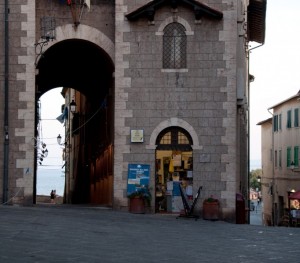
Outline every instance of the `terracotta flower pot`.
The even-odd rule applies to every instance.
[[[129,211],[132,213],[138,214],[142,214],[145,213],[145,202],[143,198],[139,197],[134,197],[129,199],[130,203],[129,201]]]
[[[203,205],[203,219],[208,220],[218,220],[219,218],[219,202],[204,202]]]

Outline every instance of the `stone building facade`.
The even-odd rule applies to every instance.
[[[261,127],[261,136],[262,174],[261,182],[262,194],[264,205],[262,213],[263,217],[263,223],[266,225],[279,225],[283,223],[283,219],[288,216],[291,210],[299,211],[300,207],[294,203],[299,204],[299,200],[288,198],[293,192],[299,192],[300,188],[299,149],[299,98],[300,92],[268,108],[272,117],[258,123]]]
[[[242,193],[247,200],[248,193],[248,97],[249,93],[248,46],[249,41],[264,43],[266,1],[244,0],[237,1],[225,0],[193,1],[144,0],[138,1],[126,0],[58,1],[43,0],[35,1],[21,0],[13,2],[0,3],[2,18],[0,32],[2,42],[0,72],[2,104],[0,120],[4,127],[1,131],[0,167],[3,171],[1,195],[2,203],[31,205],[35,202],[36,172],[36,149],[37,101],[42,94],[55,87],[71,88],[81,94],[74,97],[86,116],[96,110],[99,103],[105,101],[108,114],[89,128],[91,141],[85,136],[85,146],[82,141],[83,135],[76,136],[67,131],[70,140],[76,141],[78,149],[70,153],[74,172],[71,176],[80,178],[89,175],[69,188],[78,193],[85,192],[85,197],[78,202],[105,204],[121,210],[129,209],[127,195],[129,164],[150,165],[149,184],[155,197],[158,182],[166,185],[166,179],[156,179],[161,175],[158,163],[180,156],[183,166],[178,165],[178,176],[183,172],[192,176],[192,196],[201,185],[202,189],[195,211],[201,213],[203,199],[212,196],[220,200],[220,217],[231,221],[235,219],[236,193]],[[47,39],[47,32],[43,35],[45,17],[53,17],[54,36]],[[135,131],[144,131],[141,143],[132,143],[131,132]],[[177,141],[164,144],[165,136],[174,132],[179,136]],[[152,198],[151,211],[156,212],[156,198]],[[104,122],[107,126],[106,138],[102,133]],[[77,14],[73,8],[81,5],[82,9]],[[186,141],[181,145],[179,137]],[[95,190],[95,199],[90,193]],[[193,165],[185,167],[185,162]],[[65,202],[73,202],[71,197]],[[103,171],[105,161],[107,170]],[[82,185],[87,185],[83,192]]]

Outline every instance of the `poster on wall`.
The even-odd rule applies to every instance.
[[[128,178],[127,191],[127,195],[129,195],[134,192],[137,191],[142,188],[145,187],[149,186],[150,170],[150,165],[142,164],[128,164]]]
[[[172,159],[173,161],[174,168],[176,165],[176,167],[180,167],[181,165],[181,155],[179,154],[174,154]]]

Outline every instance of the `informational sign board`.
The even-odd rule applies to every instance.
[[[127,194],[129,195],[134,192],[137,191],[141,188],[147,187],[149,186],[150,174],[150,165],[142,164],[128,164],[128,177]]]
[[[134,143],[140,143],[144,142],[144,130],[131,130],[131,142]]]

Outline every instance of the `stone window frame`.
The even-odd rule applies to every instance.
[[[187,38],[185,33],[185,29],[182,24],[175,22],[169,24],[164,28],[163,43],[163,69],[177,69],[186,68],[187,54]]]
[[[178,23],[182,25],[185,29],[185,34],[187,38],[187,42],[188,40],[188,36],[194,35],[194,31],[192,31],[190,24],[184,19],[182,17],[178,16],[174,15],[176,16],[171,16],[167,18],[162,22],[158,28],[158,29],[155,34],[157,36],[159,36],[163,37],[164,35],[164,30],[166,27],[167,26],[172,23]],[[177,68],[162,68],[161,71],[164,72],[188,72],[188,68],[181,68],[175,69]]]
[[[179,118],[175,117],[171,118],[163,121],[156,126],[152,132],[150,136],[149,143],[150,144],[146,145],[146,149],[156,149],[156,142],[157,138],[162,131],[167,128],[173,126],[181,127],[182,128],[188,132],[192,140],[193,144],[191,146],[193,150],[199,150],[203,149],[203,145],[199,145],[199,139],[197,134],[194,128],[187,122]]]
[[[192,151],[193,140],[189,133],[184,128],[177,126],[169,126],[161,131],[156,140],[157,150],[169,150],[169,149],[185,151]]]

